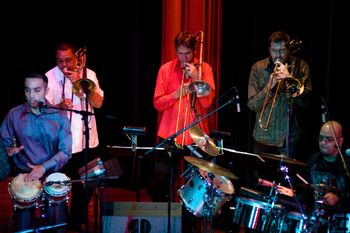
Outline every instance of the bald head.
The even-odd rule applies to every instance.
[[[329,161],[333,161],[336,159],[335,155],[339,154],[338,148],[339,150],[342,146],[343,142],[343,132],[342,127],[338,122],[334,121],[330,121],[323,124],[320,130],[319,137],[319,147],[321,152],[325,155],[325,159]]]
[[[324,123],[321,128],[320,131],[320,135],[332,135],[332,129],[334,132],[334,134],[336,138],[339,138],[343,136],[343,132],[342,127],[337,121],[329,121],[325,123]]]

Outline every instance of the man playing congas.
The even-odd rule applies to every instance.
[[[24,92],[27,101],[9,111],[2,124],[0,130],[0,138],[5,147],[8,156],[10,161],[13,179],[9,186],[9,192],[14,203],[13,217],[12,220],[13,231],[20,231],[27,230],[35,232],[42,229],[53,229],[59,231],[65,231],[59,226],[65,226],[67,219],[67,202],[62,202],[45,207],[45,203],[42,203],[43,208],[41,214],[40,224],[36,224],[35,213],[39,198],[42,192],[42,183],[46,176],[61,169],[71,157],[72,139],[69,120],[66,113],[49,108],[42,109],[45,102],[45,94],[47,90],[48,80],[46,75],[36,73],[25,76],[24,83]]]

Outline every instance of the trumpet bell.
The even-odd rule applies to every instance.
[[[94,91],[96,86],[94,82],[88,79],[80,79],[75,82],[74,82],[73,86],[73,90],[74,94],[82,93],[89,94],[93,91]]]
[[[208,83],[201,80],[196,80],[191,83],[188,88],[191,93],[195,92],[196,93],[198,97],[208,96],[211,90],[211,89]]]

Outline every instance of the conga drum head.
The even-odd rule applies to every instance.
[[[22,207],[24,208],[32,206],[36,203],[37,199],[41,196],[42,192],[42,185],[40,181],[39,180],[33,181],[24,181],[26,174],[20,174],[13,178],[8,187],[9,194],[10,194],[12,199],[15,203],[17,207]]]

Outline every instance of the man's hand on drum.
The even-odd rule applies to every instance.
[[[23,150],[24,146],[17,147],[15,146],[13,147],[11,147],[6,149],[8,156],[11,156],[18,153],[22,150]]]
[[[32,171],[26,175],[25,180],[26,181],[32,181],[40,179],[45,173],[46,170],[43,165],[32,165],[28,163],[28,165],[31,169],[32,167]]]

